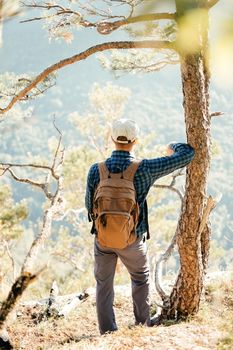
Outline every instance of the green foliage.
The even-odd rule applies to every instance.
[[[179,62],[178,56],[173,50],[149,49],[133,49],[126,52],[112,50],[110,55],[101,53],[98,56],[99,61],[103,67],[116,74],[119,72],[130,72],[134,73],[139,72],[146,73],[159,70],[169,64],[175,64]],[[149,21],[125,26],[124,29],[128,36],[137,40],[164,40],[171,41],[175,39],[177,30],[177,25],[175,21],[165,20],[163,24],[159,21]]]
[[[2,102],[7,102],[11,98],[15,96],[29,84],[35,79],[35,75],[29,74],[17,75],[13,73],[6,72],[6,73],[0,75],[0,95]],[[25,98],[26,101],[29,98],[33,98],[37,97],[42,96],[43,92],[51,87],[55,84],[56,74],[52,73],[46,77],[40,84],[33,89],[31,91]]]
[[[42,266],[49,260],[49,267],[38,281],[30,287],[29,294],[34,293],[40,297],[50,289],[52,282],[56,280],[62,293],[75,292],[94,284],[93,273],[93,238],[90,234],[91,224],[88,223],[84,202],[86,185],[86,179],[89,168],[93,163],[100,161],[110,155],[111,149],[108,125],[116,118],[122,117],[131,91],[109,83],[105,86],[95,84],[91,90],[89,97],[90,105],[82,116],[75,112],[70,115],[70,119],[76,127],[80,140],[79,146],[67,148],[63,170],[64,178],[64,194],[66,201],[64,217],[65,226],[57,227],[53,230],[52,238],[47,244],[46,254],[40,255],[40,262]],[[176,222],[177,208],[173,205],[173,201],[166,203],[164,201],[168,194],[165,190],[153,189],[149,197],[149,205],[151,209],[151,228],[152,238],[149,242],[152,257],[165,249],[168,242],[174,231]],[[155,134],[148,130],[142,133],[143,144],[139,142],[135,151],[137,158],[148,158],[163,155],[166,147],[160,145],[154,146]],[[125,283],[129,281],[127,272],[120,268],[115,281]],[[39,156],[30,157],[30,162],[46,164],[45,160]],[[54,152],[56,145],[55,138],[50,138],[48,142],[50,150]],[[169,182],[169,179],[163,179],[164,183]],[[160,245],[161,240],[166,243]],[[95,128],[90,128],[91,124]]]
[[[62,292],[67,293],[81,290],[94,283],[93,276],[93,238],[89,233],[91,225],[87,221],[84,201],[87,175],[90,165],[103,159],[110,155],[112,146],[109,133],[109,126],[114,118],[123,117],[125,111],[131,95],[131,90],[109,83],[105,85],[94,84],[89,95],[89,107],[81,114],[77,112],[70,114],[69,118],[76,127],[76,136],[79,141],[79,145],[75,147],[68,147],[65,156],[64,171],[64,194],[66,201],[66,214],[64,219],[66,227],[55,228],[52,239],[47,245],[51,257],[49,268],[43,273],[43,277],[31,287],[30,291],[37,293],[38,297],[48,292],[54,279],[56,279]],[[175,194],[169,195],[170,191],[152,188],[148,198],[150,213],[151,240],[148,242],[152,265],[154,257],[164,252],[175,231],[180,205],[180,201]],[[153,145],[157,134],[152,130],[146,129],[144,125],[138,124],[142,127],[140,138],[135,151],[136,158],[149,158],[164,155],[166,147],[161,145]],[[124,269],[120,269],[115,280],[120,283],[128,283],[128,274]],[[45,158],[41,156],[38,148],[37,156],[29,155],[29,162],[47,164]],[[173,271],[177,269],[177,259],[172,258],[166,266],[167,271]],[[47,139],[48,147],[53,153],[58,141],[53,137]],[[156,183],[168,184],[172,181],[169,176]],[[48,250],[47,255],[42,257],[40,263],[48,261]],[[217,252],[216,259],[222,258],[222,252]],[[5,213],[4,217],[10,219],[10,213]],[[16,211],[15,216],[21,217],[20,211]],[[221,224],[217,230],[222,231]]]
[[[177,30],[177,26],[175,21],[165,21],[164,25],[159,22],[155,22],[150,22],[140,23],[135,26],[136,25],[128,25],[125,29],[126,32],[132,37],[136,39],[148,39],[153,37],[154,40],[167,40],[171,41],[174,37]]]
[[[218,345],[217,350],[232,350],[233,344],[233,320],[231,320],[232,325],[227,325],[228,335],[224,339],[220,341]]]
[[[211,257],[214,261],[225,256],[225,251],[223,247],[219,246],[219,244],[216,240],[212,240],[212,242],[210,250],[210,255]]]
[[[86,179],[90,164],[92,164],[97,161],[101,159],[100,155],[94,150],[90,148],[89,151],[85,145],[68,150],[64,165],[64,194],[67,201],[67,207],[72,208],[84,207],[85,187],[86,183]]]
[[[23,231],[23,227],[21,226],[21,222],[27,217],[28,211],[25,200],[23,200],[16,204],[14,204],[10,187],[7,185],[0,185],[0,223],[2,239],[3,238],[8,241],[12,239],[16,239],[21,235]]]
[[[211,153],[213,157],[217,157],[221,156],[222,150],[218,142],[214,140],[212,143],[211,148]]]
[[[47,11],[44,11],[42,14],[46,19],[43,27],[45,28],[49,36],[49,40],[51,41],[52,39],[58,41],[63,40],[67,43],[71,43],[74,37],[73,36],[73,30],[76,29],[80,29],[80,23],[81,19],[82,19],[80,14],[76,12],[77,13],[70,13],[68,12],[61,16],[47,16]]]
[[[14,251],[16,245],[23,235],[24,229],[22,222],[27,218],[28,210],[25,199],[17,203],[14,202],[11,187],[5,184],[0,184],[0,233],[1,231],[0,240],[0,256],[1,260],[0,269],[0,298],[4,297],[8,291],[9,286],[13,282],[14,278],[13,270],[16,268],[16,264],[15,257],[21,259]]]
[[[110,55],[99,53],[98,57],[100,64],[106,69],[113,72],[116,76],[118,72],[123,73],[134,73],[138,72],[147,73],[160,70],[168,64],[178,64],[178,56],[173,52],[169,50],[143,49],[133,49],[129,51],[131,52],[124,53],[114,50],[110,51]]]
[[[90,284],[92,273],[92,238],[89,233],[89,228],[83,208],[87,172],[91,164],[106,157],[110,152],[108,125],[113,119],[123,116],[125,105],[131,95],[129,90],[109,83],[105,87],[95,84],[90,94],[90,107],[82,114],[76,112],[69,116],[77,128],[77,136],[80,140],[80,146],[67,150],[64,168],[64,192],[67,202],[66,208],[68,211],[73,209],[81,210],[79,214],[69,214],[65,217],[70,224],[68,228],[62,227],[50,243],[51,255],[52,257],[50,267],[36,285],[32,286],[34,291],[41,295],[49,289],[53,279],[57,279],[63,292],[76,291]],[[151,254],[158,254],[164,250],[175,230],[177,216],[180,205],[178,200],[166,201],[168,191],[153,189],[149,195],[150,218],[152,238],[149,242]],[[155,50],[132,50],[127,54],[120,54],[115,50],[110,59],[105,56],[99,57],[105,67],[115,71],[138,71],[147,72],[160,69],[169,63],[177,63],[177,54],[166,51],[162,52],[163,56]],[[12,195],[4,189],[0,202],[1,211],[0,216],[0,224],[4,239],[9,240],[17,238],[22,232],[21,222],[27,217],[27,210],[24,201],[17,204],[5,200]],[[79,28],[82,15],[69,13],[65,15],[48,16],[46,26],[49,32],[50,38],[63,39],[67,42],[71,42],[73,38],[72,29]],[[143,39],[148,38],[167,40],[174,40],[177,33],[177,27],[175,23],[169,21],[163,26],[149,22],[144,25],[128,26],[125,31],[130,37]],[[2,98],[7,100],[28,84],[33,77],[29,75],[18,76],[8,73],[1,78],[0,87]],[[194,13],[184,20],[179,33],[179,44],[182,49],[196,51],[197,41],[190,40],[195,23]],[[150,130],[146,130],[146,135],[143,136],[143,144],[138,144],[136,155],[140,158],[155,157],[163,154],[163,147],[153,145],[154,134]],[[23,130],[25,137],[29,139],[28,145],[38,143],[37,151],[41,153],[42,145],[41,141],[37,137],[36,128],[26,125],[27,131]],[[54,83],[55,76],[50,76],[37,88],[32,91],[29,97],[34,97],[41,93],[38,89],[46,89]],[[212,259],[218,259],[224,256],[224,250],[218,247],[218,241],[213,247]],[[12,137],[13,149],[18,151],[17,137]],[[147,11],[154,11],[154,2],[152,2],[143,9]],[[201,21],[205,24],[206,12],[200,12]],[[221,223],[216,230],[221,238],[223,217]],[[54,139],[49,139],[49,148],[54,149]],[[219,149],[214,145],[213,154],[219,154]],[[16,116],[23,116],[20,108]],[[34,157],[30,157],[35,161],[39,160],[40,156]],[[22,153],[26,150],[21,146],[19,152]],[[118,281],[122,281],[126,277],[118,277]],[[68,5],[78,4],[74,0]],[[88,15],[96,16],[93,12]],[[167,177],[164,182],[169,182]],[[32,111],[28,110],[30,116]],[[230,65],[220,65],[228,67]],[[45,262],[47,257],[43,257]],[[219,58],[218,53],[215,57]],[[132,4],[131,0],[127,1]]]
[[[78,217],[68,216],[68,219],[73,225],[72,229],[67,227],[60,227],[58,234],[57,232],[53,234],[52,239],[49,243],[49,269],[46,273],[46,279],[45,277],[47,288],[51,285],[53,280],[56,280],[63,294],[80,291],[88,287],[93,284],[93,269],[92,265],[93,261],[93,243],[87,225],[87,220]]]
[[[65,227],[61,227],[57,235],[57,231],[53,235],[53,240],[50,248],[52,259],[50,265],[50,273],[53,277],[50,278],[50,283],[54,278],[66,292],[70,292],[79,285],[80,289],[87,287],[90,283],[94,283],[93,278],[93,238],[89,233],[91,226],[87,221],[86,212],[84,204],[87,174],[90,166],[94,163],[100,161],[110,155],[112,146],[109,142],[109,125],[114,118],[122,117],[128,99],[130,95],[130,91],[113,84],[108,84],[102,87],[98,84],[94,84],[89,96],[90,106],[84,114],[80,116],[77,112],[70,114],[70,119],[76,127],[82,141],[78,147],[69,148],[66,153],[64,168],[64,193],[66,200],[66,220],[73,226]],[[148,199],[150,210],[150,222],[152,239],[149,242],[151,254],[153,256],[163,251],[174,233],[180,204],[179,199],[176,206],[174,204],[174,198],[178,200],[175,194],[168,203],[163,202],[170,192],[159,189],[153,189]],[[147,130],[140,135],[143,140],[143,144],[139,142],[135,150],[136,157],[141,158],[149,158],[164,155],[166,147],[159,145],[155,146],[153,143],[155,138],[154,132]],[[128,282],[128,275],[126,271],[120,268],[116,277],[116,281],[120,283],[124,283]],[[56,267],[62,263],[63,268],[58,271]],[[169,178],[165,178],[162,183],[169,183]],[[158,247],[161,240],[164,242],[160,247],[158,252]],[[95,126],[94,132],[90,125]],[[174,265],[173,261],[170,265]]]
[[[82,115],[77,112],[72,113],[69,119],[73,122],[81,136],[83,141],[86,141],[87,146],[87,150],[94,149],[96,152],[96,156],[97,160],[106,156],[109,148],[110,134],[110,126],[113,119],[122,117],[126,102],[129,98],[130,94],[130,89],[125,88],[108,83],[103,87],[96,83],[95,83],[92,88],[89,95],[89,101],[90,105],[86,112]],[[91,130],[90,125],[95,128]]]
[[[164,34],[168,41],[169,40],[174,40],[174,35],[176,34],[177,30],[177,23],[173,21],[174,22],[171,22],[165,25],[163,29]]]

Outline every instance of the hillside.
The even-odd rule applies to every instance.
[[[91,161],[85,163],[86,169],[79,161],[78,155],[81,148],[93,150],[88,140],[83,139],[79,129],[71,121],[71,116],[77,113],[84,124],[89,112],[90,96],[94,86],[98,85],[99,90],[103,91],[109,83],[117,90],[124,88],[130,96],[122,113],[125,117],[135,119],[138,123],[141,130],[141,145],[148,134],[152,132],[150,144],[148,150],[152,149],[156,145],[165,145],[174,140],[178,142],[186,140],[182,103],[182,92],[179,65],[167,66],[160,71],[147,74],[123,74],[117,77],[100,65],[98,58],[93,56],[82,62],[72,65],[57,72],[56,85],[40,98],[24,103],[17,104],[8,115],[0,124],[0,133],[5,136],[0,139],[0,162],[26,163],[42,159],[48,162],[51,157],[51,144],[57,135],[53,127],[52,118],[56,115],[56,122],[62,132],[67,158],[71,160],[65,170],[67,176],[65,189],[69,203],[68,208],[82,208],[85,189],[85,180],[77,182],[76,178],[84,178]],[[215,269],[221,265],[226,266],[231,264],[233,258],[232,243],[231,239],[233,223],[232,190],[232,172],[233,158],[230,152],[233,129],[231,90],[224,87],[215,85],[214,74],[210,91],[211,103],[210,112],[221,111],[225,113],[223,117],[213,118],[212,125],[213,154],[208,185],[208,194],[215,196],[222,192],[221,201],[211,215],[212,227],[212,241],[210,260]],[[89,46],[102,42],[105,38],[92,30],[75,32],[73,45],[60,40],[49,40],[41,22],[20,23],[21,20],[37,14],[33,11],[28,11],[21,16],[4,23],[3,44],[0,50],[1,60],[0,71],[3,75],[2,80],[4,84],[11,84],[11,80],[8,75],[4,78],[5,74],[22,75],[29,74],[35,75],[51,64],[85,49]],[[7,173],[0,181],[0,186],[6,183],[11,185],[15,202],[25,200],[29,208],[29,215],[22,223],[25,233],[25,243],[29,234],[27,230],[33,228],[33,235],[37,232],[36,224],[41,220],[42,209],[44,205],[44,199],[40,192],[36,192],[26,184],[19,184],[11,180]],[[68,226],[70,230],[76,232],[77,228],[70,225],[70,221],[64,220],[59,222],[53,229],[54,236],[57,237],[57,227]],[[161,239],[155,226],[154,236],[161,243]],[[118,34],[114,33],[108,36],[108,40],[115,40]],[[128,34],[121,30],[119,38],[127,38]],[[147,156],[151,158],[156,156],[154,152],[148,152]],[[210,16],[215,16],[220,12],[217,8]],[[101,122],[103,111],[100,111],[98,122]],[[111,112],[112,101],[109,97],[109,108]],[[224,3],[221,10],[227,11]],[[69,175],[69,166],[73,173]],[[80,200],[74,200],[75,194]],[[162,239],[167,234],[163,232]],[[160,202],[155,204],[162,207]],[[72,162],[72,158],[78,159]],[[153,214],[156,218],[157,213]]]
[[[214,278],[208,279],[198,315],[180,323],[168,322],[158,327],[149,328],[134,326],[130,286],[124,276],[116,277],[116,292],[115,307],[119,330],[113,334],[99,335],[95,309],[95,293],[93,277],[93,242],[84,204],[87,173],[90,165],[110,155],[112,149],[107,143],[108,128],[113,118],[124,117],[133,119],[139,124],[140,135],[135,154],[138,159],[153,158],[162,156],[167,143],[187,141],[184,116],[180,64],[166,66],[161,70],[145,74],[113,73],[100,64],[101,56],[93,55],[80,62],[64,67],[51,80],[55,85],[37,98],[18,102],[0,121],[0,160],[2,164],[0,182],[0,306],[20,271],[33,239],[42,233],[52,196],[48,191],[58,193],[57,178],[65,176],[51,230],[49,223],[42,250],[35,259],[35,271],[43,270],[35,283],[27,289],[6,326],[14,349],[23,350],[90,350],[94,349],[105,350],[232,350],[233,346],[233,275],[226,274],[232,269],[233,255],[233,228],[232,175],[233,157],[230,151],[233,134],[233,107],[232,92],[225,82],[218,85],[213,68],[210,89],[210,94],[211,134],[210,146],[211,162],[207,189],[191,198],[189,216],[195,219],[193,199],[202,199],[204,194],[222,199],[210,215],[212,229],[209,259],[209,272],[220,270]],[[65,41],[60,37],[49,40],[45,27],[39,20],[20,23],[24,19],[36,16],[41,12],[29,10],[3,23],[3,40],[1,48],[0,87],[1,108],[12,94],[18,94],[17,89],[49,66],[104,41],[105,37],[89,27],[84,30],[75,30],[73,42]],[[185,182],[185,176],[172,175],[160,180],[151,188],[148,198],[151,239],[148,243],[151,270],[160,256],[167,248],[176,229]],[[89,294],[66,318],[41,317],[46,305],[40,303],[33,307],[31,299],[39,300],[48,296],[51,285],[55,279],[62,294],[80,292],[86,288]],[[161,273],[163,278],[171,278],[166,287],[171,288],[180,267],[179,255],[176,249],[168,262],[164,263]],[[130,30],[110,33],[107,40],[125,40],[129,38]],[[223,1],[221,7],[210,13],[212,29],[220,9],[227,11]],[[195,221],[197,237],[204,236],[201,218]],[[155,300],[159,302],[159,296],[152,290],[152,309],[155,310]],[[177,176],[176,191],[167,191],[169,183],[173,184]],[[56,146],[60,134],[65,153]],[[205,157],[199,161],[193,174],[197,174]],[[190,284],[185,284],[189,292],[195,284],[190,278]],[[189,248],[193,232],[188,237],[185,249]],[[59,175],[52,178],[57,164]],[[190,276],[191,264],[187,265],[187,271]],[[201,149],[205,143],[200,143],[196,151]],[[71,4],[77,1],[60,0]],[[210,36],[212,45],[213,34],[211,29]],[[15,171],[11,173],[10,162]],[[190,257],[196,257],[197,250]],[[194,190],[199,188],[197,181]],[[203,271],[201,266],[196,272]],[[61,155],[61,161],[55,162]]]
[[[202,302],[199,314],[186,322],[174,324],[169,322],[165,325],[157,327],[149,328],[142,326],[135,327],[133,317],[129,286],[120,287],[116,287],[115,309],[119,330],[113,333],[102,336],[100,336],[98,331],[95,312],[95,303],[94,290],[92,289],[89,297],[82,303],[65,319],[52,319],[38,323],[38,316],[40,311],[38,307],[32,308],[28,306],[19,306],[17,311],[18,317],[10,323],[8,331],[16,349],[44,350],[48,349],[53,350],[106,350],[150,350],[154,349],[161,350],[231,350],[233,345],[231,322],[232,324],[233,298],[233,280],[226,274],[221,277],[218,273],[218,277],[213,278],[207,283],[205,297]],[[154,301],[155,295],[153,292],[152,298]]]
[[[154,134],[153,144],[164,145],[174,140],[179,141],[185,141],[185,126],[183,118],[182,99],[179,65],[165,67],[163,70],[149,74],[123,74],[116,78],[112,73],[103,69],[100,64],[97,57],[92,57],[83,62],[72,65],[58,72],[55,86],[45,93],[43,97],[29,102],[17,105],[0,124],[0,131],[3,136],[0,141],[0,157],[2,162],[27,162],[34,158],[41,158],[48,157],[50,139],[56,135],[52,123],[52,116],[56,116],[57,124],[63,133],[63,137],[67,152],[71,149],[85,144],[78,130],[70,121],[70,115],[75,112],[86,118],[89,102],[89,96],[95,82],[103,90],[109,81],[119,90],[122,86],[131,92],[130,97],[125,107],[124,116],[134,119],[138,122],[142,132],[142,141],[149,130],[153,130]],[[49,42],[41,22],[19,23],[23,19],[31,16],[35,13],[30,11],[21,18],[15,18],[4,24],[4,38],[3,45],[0,50],[1,60],[0,71],[3,75],[8,72],[15,74],[37,74],[47,66],[63,58],[68,57],[83,50],[89,46],[103,41],[103,37],[90,30],[75,33],[74,45],[59,41],[53,41]],[[231,145],[233,125],[231,90],[215,84],[213,74],[213,82],[210,89],[211,99],[211,112],[221,111],[225,113],[223,117],[213,118],[212,129],[214,155],[212,160],[208,192],[214,196],[220,192],[223,194],[221,201],[212,215],[213,233],[213,238],[222,249],[228,251],[228,256],[232,256],[230,239],[232,230],[232,171],[233,158],[229,152]],[[36,222],[41,215],[42,200],[40,196],[25,185],[20,187],[15,182],[11,182],[14,197],[16,201],[27,198],[30,209],[29,217],[25,227]],[[109,40],[115,39],[115,34],[110,34]],[[123,39],[127,35],[121,31],[120,35]],[[11,181],[2,177],[0,181]],[[219,10],[212,12],[215,17]],[[2,80],[6,84],[6,78]],[[150,158],[155,155],[149,154]]]

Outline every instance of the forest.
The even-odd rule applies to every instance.
[[[233,102],[231,96],[233,85],[232,63],[233,55],[233,6],[226,0],[56,0],[50,1],[24,0],[0,0],[0,133],[0,305],[0,349],[116,349],[229,350],[233,348],[233,237],[232,176],[233,158],[230,152],[233,134]],[[122,262],[118,260],[114,281],[115,295],[114,303],[119,329],[103,336],[99,334],[96,307],[93,238],[85,204],[87,177],[91,165],[109,158],[114,148],[111,138],[111,126],[113,121],[122,118],[134,120],[140,129],[135,152],[136,159],[148,159],[166,156],[167,144],[188,142],[195,149],[195,157],[189,165],[157,180],[150,189],[147,199],[149,212],[150,238],[147,242],[150,272],[150,311],[155,323],[155,327],[135,326],[131,293],[130,276]]]

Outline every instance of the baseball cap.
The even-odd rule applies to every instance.
[[[112,138],[115,142],[120,143],[127,144],[132,142],[136,140],[138,136],[139,130],[138,125],[133,120],[127,119],[118,119],[120,120],[115,120],[112,125]]]

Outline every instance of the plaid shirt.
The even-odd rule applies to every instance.
[[[187,165],[194,157],[194,150],[190,145],[182,143],[178,143],[176,144],[170,144],[170,146],[174,151],[173,155],[169,156],[151,159],[143,159],[140,164],[135,174],[134,183],[135,188],[140,211],[138,224],[136,230],[137,236],[140,236],[147,231],[146,199],[148,193],[150,188],[157,179]],[[113,151],[111,157],[106,160],[107,167],[111,173],[118,173],[123,171],[127,168],[134,158],[134,157],[130,152],[124,151]],[[94,194],[100,180],[99,176],[98,163],[94,163],[91,167],[88,174],[85,200],[85,204],[88,212],[91,216],[93,205],[93,200]]]

